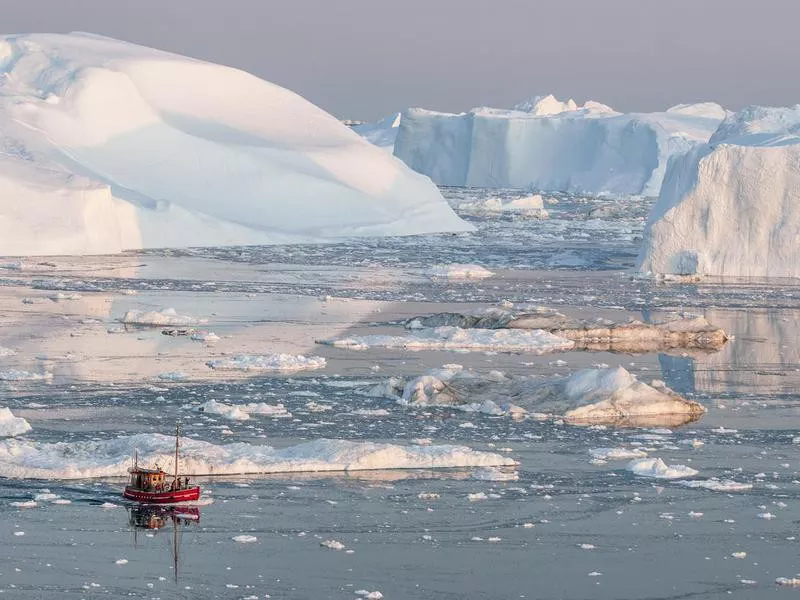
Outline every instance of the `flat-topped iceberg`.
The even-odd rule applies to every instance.
[[[309,102],[291,92],[242,71],[94,35],[77,33],[0,36],[0,199],[0,255],[111,253],[133,248],[260,244],[290,241],[322,241],[358,235],[405,235],[436,231],[464,231],[473,229],[454,214],[434,185]]]
[[[711,103],[677,106],[663,112],[621,114],[604,105],[590,101],[580,107],[572,101],[561,102],[550,96],[519,105],[516,110],[478,108],[458,115],[411,108],[403,113],[393,152],[416,171],[430,176],[438,185],[501,188],[518,188],[598,194],[603,193],[657,195],[669,159],[707,141],[728,113],[719,105]]]
[[[184,437],[182,441],[181,471],[188,475],[217,475],[374,470],[512,466],[516,464],[513,459],[493,453],[476,451],[464,446],[443,445],[435,446],[403,446],[393,444],[320,439],[280,449],[265,445],[242,443],[220,445]],[[10,439],[0,441],[0,477],[52,479],[75,479],[101,477],[125,476],[134,449],[138,450],[141,464],[170,464],[174,450],[175,438],[158,434],[138,434],[97,441],[43,443]]]
[[[643,247],[638,262],[639,270],[660,274],[733,276],[740,277],[800,277],[800,155],[800,105],[790,108],[749,107],[725,120],[707,144],[702,145],[670,162],[661,192],[646,225]]]

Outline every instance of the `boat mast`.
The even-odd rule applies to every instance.
[[[178,464],[179,448],[180,426],[179,420],[176,424],[176,432],[175,451],[174,474],[174,484],[177,489],[178,475]]]

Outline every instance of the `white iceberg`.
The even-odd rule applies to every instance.
[[[443,327],[417,329],[404,336],[397,336],[376,334],[368,335],[358,335],[319,342],[337,347],[359,350],[365,350],[373,347],[394,348],[401,348],[409,350],[455,350],[478,351],[525,352],[536,354],[572,349],[573,342],[541,330],[475,329],[463,329],[458,327],[442,326]]]
[[[222,475],[272,473],[354,471],[365,470],[515,466],[515,460],[493,453],[476,451],[464,446],[404,446],[392,444],[321,439],[280,449],[268,446],[243,443],[220,445],[184,437],[182,441],[181,472],[190,475]],[[171,464],[175,442],[174,437],[157,434],[139,434],[98,441],[44,443],[12,439],[0,440],[0,478],[74,479],[125,476],[133,450],[137,448],[141,464]]]
[[[91,34],[0,35],[0,197],[8,199],[0,204],[0,255],[112,253],[134,248],[261,244],[291,241],[324,241],[343,237],[373,235],[406,235],[437,231],[469,231],[474,229],[455,215],[432,183],[298,95],[242,71]]]
[[[0,407],[0,437],[11,437],[25,434],[30,431],[32,428],[26,419],[14,416],[10,409],[6,407]]]
[[[403,113],[394,148],[395,155],[415,170],[429,176],[439,185],[477,187],[533,189],[597,194],[601,193],[657,195],[669,159],[707,141],[726,115],[726,111],[716,104],[680,105],[664,112],[620,114],[600,103],[588,102],[582,106],[546,97],[518,107],[525,110],[474,109],[468,113],[452,114],[411,108]]]
[[[286,354],[257,355],[240,354],[230,357],[212,360],[206,363],[210,368],[217,370],[250,372],[255,371],[276,371],[291,372],[324,368],[326,364],[326,359],[322,357]]]
[[[661,192],[648,220],[638,264],[639,270],[658,274],[733,276],[738,277],[800,277],[800,246],[797,242],[800,232],[800,180],[800,105],[790,108],[749,107],[725,120],[709,142],[670,162]]]

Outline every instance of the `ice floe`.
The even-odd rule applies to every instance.
[[[683,398],[659,382],[654,386],[639,381],[622,367],[581,370],[569,376],[544,379],[525,376],[512,376],[498,371],[482,374],[463,369],[460,365],[448,365],[443,368],[431,370],[424,375],[408,380],[392,378],[365,391],[366,395],[391,398],[406,406],[445,406],[490,414],[503,414],[519,417],[528,414],[541,414],[565,419],[569,423],[581,425],[675,426],[698,419],[706,411],[701,405]]]
[[[721,480],[713,479],[700,480],[678,481],[677,483],[689,488],[698,489],[704,489],[719,492],[738,492],[752,490],[753,484],[747,483],[743,483],[730,480]]]
[[[655,318],[649,323],[633,320],[626,323],[620,323],[605,319],[586,320],[570,318],[552,309],[541,307],[517,307],[509,307],[484,309],[461,313],[440,313],[412,318],[405,322],[408,329],[414,329],[449,326],[471,329],[514,329],[525,330],[540,329],[573,341],[576,348],[596,351],[645,352],[678,348],[716,350],[722,347],[728,339],[725,331],[710,324],[703,316],[687,314],[671,314]]]
[[[600,448],[592,449],[588,452],[593,458],[605,460],[628,460],[647,457],[647,452],[634,448],[625,448],[619,447],[617,448]]]
[[[464,446],[441,445],[429,446],[404,446],[393,444],[321,439],[279,449],[270,446],[242,443],[220,445],[185,437],[182,441],[181,471],[189,475],[211,474],[224,475],[255,473],[321,472],[396,469],[428,469],[441,468],[515,466],[514,459],[494,453],[476,451]],[[76,479],[125,475],[134,449],[138,449],[140,464],[169,464],[174,450],[174,437],[157,434],[138,434],[97,441],[86,441],[45,443],[13,438],[0,440],[0,477],[51,479]]]
[[[319,342],[337,347],[359,350],[365,350],[373,347],[400,348],[411,350],[453,350],[515,352],[526,352],[537,354],[572,349],[573,342],[541,330],[510,330],[464,329],[459,327],[444,326],[432,328],[424,328],[411,331],[408,335],[398,336],[374,334],[368,335],[358,335]]]
[[[627,466],[627,470],[638,476],[659,479],[679,479],[696,475],[698,471],[685,465],[667,465],[661,458],[642,458],[631,461]]]
[[[22,435],[32,430],[32,428],[26,419],[14,416],[10,409],[6,407],[0,407],[0,437],[10,437]]]
[[[28,371],[12,369],[10,370],[0,371],[0,381],[48,381],[53,379],[53,374],[48,372],[40,373],[36,373]]]
[[[490,277],[494,275],[494,273],[479,265],[471,264],[439,264],[429,268],[426,273],[429,277],[455,280],[464,279],[482,279]]]
[[[159,311],[155,310],[148,311],[132,310],[127,311],[121,319],[123,323],[146,326],[188,326],[200,324],[207,322],[208,320],[180,314],[173,308],[166,308]]]
[[[504,214],[533,219],[545,219],[549,217],[549,213],[544,207],[544,202],[542,196],[538,194],[511,199],[491,198],[483,200],[460,203],[457,207],[460,213],[480,215],[495,215]]]
[[[282,403],[271,405],[263,402],[234,405],[225,404],[214,400],[209,400],[199,407],[198,410],[208,414],[214,414],[222,416],[228,419],[241,421],[248,420],[251,415],[263,416],[277,418],[286,418],[292,416]]]
[[[287,354],[281,353],[279,354],[257,355],[239,354],[234,356],[211,360],[206,363],[211,369],[229,371],[277,371],[290,372],[320,369],[326,367],[326,359],[321,357]]]

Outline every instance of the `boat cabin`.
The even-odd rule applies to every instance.
[[[129,470],[130,476],[130,486],[136,489],[144,491],[160,491],[164,489],[166,480],[166,474],[161,468],[148,469],[136,467]]]
[[[189,488],[189,477],[175,477],[166,473],[156,465],[153,469],[148,469],[136,466],[129,469],[130,477],[129,487],[139,491],[156,493],[160,492],[181,490]]]

